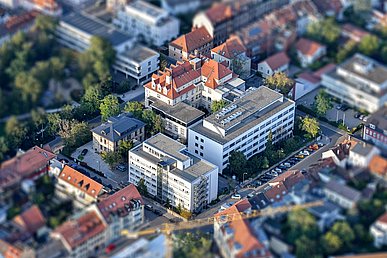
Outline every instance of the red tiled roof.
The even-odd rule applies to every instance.
[[[11,244],[1,239],[0,240],[0,254],[5,258],[19,258],[23,257],[23,250],[17,246]]]
[[[252,206],[248,201],[244,199],[239,201],[227,209],[216,214],[216,218],[220,221],[222,220],[222,215],[230,215],[235,216],[233,220],[227,224],[233,231],[233,236],[226,241],[230,248],[234,248],[235,244],[240,244],[241,248],[235,257],[244,257],[244,253],[251,252],[257,250],[256,254],[248,257],[272,257],[269,251],[265,249],[264,245],[256,238],[252,229],[248,221],[242,219],[242,215],[240,213],[245,211]],[[225,231],[224,227],[222,230]],[[259,251],[263,251],[262,253]]]
[[[359,38],[360,40],[364,37],[371,34],[368,32],[358,27],[348,23],[342,26],[342,33],[347,34],[348,34],[349,37],[354,39],[355,38]]]
[[[58,180],[62,180],[62,181],[66,182],[82,191],[87,194],[95,198],[97,198],[101,191],[102,191],[103,187],[102,185],[83,174],[76,170],[66,165],[59,175]]]
[[[226,40],[226,42],[212,49],[211,52],[213,52],[225,57],[229,59],[233,59],[234,58],[240,54],[246,52],[246,49],[237,35]]]
[[[133,201],[139,201],[143,205],[144,203],[141,196],[134,184],[131,184],[126,187],[115,193],[101,200],[97,205],[98,208],[104,217],[106,221],[111,222],[110,214],[116,214],[122,217],[126,216],[130,211],[134,204]]]
[[[273,71],[289,63],[290,59],[289,58],[285,52],[280,52],[278,53],[273,55],[264,60],[263,62],[265,62],[270,66]]]
[[[11,185],[23,178],[27,178],[33,176],[34,174],[46,169],[48,165],[50,160],[56,157],[56,155],[41,148],[37,146],[35,146],[24,153],[16,156],[9,160],[3,162],[0,166],[0,187],[6,187]]]
[[[296,49],[299,51],[304,55],[309,56],[313,56],[320,48],[324,47],[323,45],[319,43],[305,38],[301,38],[296,44]]]
[[[34,10],[32,11],[25,12],[19,15],[15,15],[10,17],[6,22],[4,25],[4,26],[8,31],[13,32],[11,31],[16,31],[28,24],[32,23],[35,18],[39,15],[39,12]]]
[[[381,223],[387,224],[387,212],[385,213],[378,218],[377,221]]]
[[[316,74],[309,72],[304,72],[300,74],[299,73],[298,78],[300,78],[304,80],[312,83],[315,84],[319,82],[320,82],[321,79],[314,75]]]
[[[275,183],[276,182],[283,183],[287,190],[290,191],[291,188],[296,184],[301,181],[305,178],[303,174],[298,170],[289,170],[278,176],[269,182],[269,184]]]
[[[316,71],[315,70],[314,75],[318,77],[320,80],[322,77],[322,75],[327,73],[335,69],[336,67],[336,65],[332,63],[328,63],[330,64],[327,64]]]
[[[370,172],[383,176],[387,176],[387,159],[384,158],[378,155],[375,155],[371,160],[369,166],[369,168]]]
[[[211,88],[214,89],[219,85],[216,81],[221,79],[233,73],[232,72],[232,71],[224,65],[215,61],[215,60],[210,59],[205,62],[202,66],[201,71],[202,76],[206,77],[207,79],[206,83],[205,84],[206,86]]]
[[[181,49],[185,52],[189,53],[209,43],[213,40],[211,36],[205,27],[201,27],[199,28],[194,30],[188,33],[181,36],[170,43],[172,46],[177,47]]]
[[[46,222],[44,217],[37,205],[34,205],[19,215],[14,218],[13,221],[15,224],[23,230],[29,232],[27,233],[33,234],[37,232],[38,230],[44,226]]]
[[[223,3],[217,3],[215,4],[205,12],[207,14],[206,15],[213,24],[217,24],[222,22],[232,17],[232,10],[231,6],[227,5]]]
[[[54,236],[58,235],[62,237],[72,249],[74,249],[92,238],[103,232],[106,228],[102,220],[98,216],[95,211],[87,213],[79,218],[75,220],[71,220],[67,221],[61,225],[53,232]]]

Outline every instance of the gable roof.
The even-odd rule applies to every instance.
[[[65,166],[59,175],[58,180],[61,180],[77,188],[92,197],[97,198],[103,188],[103,186],[97,182],[69,166],[65,165]]]
[[[65,222],[61,225],[53,232],[54,236],[59,234],[67,244],[73,249],[88,241],[90,239],[103,232],[106,228],[103,222],[94,210],[85,214],[79,218],[75,220],[70,220]]]
[[[235,36],[228,39],[222,44],[212,49],[211,52],[213,52],[225,57],[229,59],[232,59],[236,57],[240,54],[246,52],[246,48],[245,47],[239,38],[240,37]]]
[[[266,62],[268,65],[273,71],[289,63],[290,61],[290,60],[286,53],[282,51],[269,57],[262,62]]]
[[[310,40],[305,38],[302,38],[297,41],[296,46],[297,51],[301,52],[303,55],[308,56],[312,56],[321,48],[325,46],[315,41]]]
[[[179,37],[169,44],[173,46],[182,49],[182,51],[190,53],[191,52],[211,42],[213,39],[205,27],[202,27],[195,29],[192,31]]]
[[[201,74],[202,76],[207,78],[207,80],[205,83],[206,86],[214,89],[220,84],[216,81],[220,80],[229,75],[233,73],[232,72],[229,68],[222,64],[215,61],[215,60],[210,59],[203,63],[201,70]]]
[[[375,155],[371,160],[369,166],[370,173],[371,172],[382,176],[386,176],[387,174],[387,159],[386,159],[379,155]]]
[[[387,212],[384,213],[384,214],[380,216],[377,220],[377,222],[387,224]]]
[[[97,206],[104,218],[109,224],[112,220],[111,216],[116,215],[123,217],[130,213],[131,210],[135,208],[139,205],[144,205],[142,198],[135,185],[131,184],[113,194],[99,201]]]
[[[217,24],[222,22],[228,19],[232,18],[232,10],[231,6],[227,5],[223,3],[215,3],[217,4],[212,5],[212,7],[208,9],[205,13],[208,18],[213,24]]]
[[[333,180],[332,180],[325,184],[325,189],[327,189],[349,200],[356,202],[360,199],[361,195],[361,193],[355,189],[351,187],[339,183]]]
[[[29,232],[27,233],[33,234],[37,232],[38,230],[44,226],[46,222],[44,217],[37,205],[34,205],[20,214],[13,219],[13,223],[14,223],[23,230]]]

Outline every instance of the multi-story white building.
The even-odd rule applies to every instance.
[[[374,240],[374,246],[378,248],[379,248],[384,245],[387,245],[387,212],[381,216],[371,225],[370,230],[370,234],[373,236]]]
[[[150,79],[151,74],[157,70],[159,66],[159,54],[151,49],[135,44],[135,39],[118,31],[106,24],[94,18],[78,13],[72,13],[62,18],[57,29],[56,35],[59,43],[76,51],[82,52],[88,49],[90,45],[90,41],[93,36],[98,36],[109,41],[116,52],[116,59],[113,65],[114,70],[122,73],[127,77],[131,77],[137,80],[137,84]]]
[[[248,158],[264,150],[268,138],[269,132],[272,132],[273,142],[279,141],[292,135],[294,125],[295,103],[277,92],[266,87],[262,86],[256,89],[249,90],[242,96],[221,110],[204,119],[203,122],[190,128],[188,135],[188,149],[190,153],[203,158],[218,166],[221,172],[228,164],[229,154],[233,151],[240,151]]]
[[[148,43],[156,46],[160,46],[174,38],[176,38],[179,34],[179,20],[170,15],[168,12],[162,9],[144,1],[133,1],[117,11],[116,16],[113,20],[113,24],[119,29],[129,34],[137,37],[138,36]]]
[[[372,113],[386,105],[387,101],[387,67],[384,65],[372,59],[361,54],[356,54],[342,63],[333,71],[322,75],[322,79],[321,83],[326,89],[329,94],[352,106],[366,111]]]
[[[160,133],[145,141],[140,145],[134,148],[129,151],[129,182],[137,185],[140,179],[144,179],[149,194],[157,198],[159,201],[168,202],[175,207],[179,206],[190,211],[199,211],[212,201],[217,198],[218,186],[218,168],[214,165],[205,160],[196,158],[188,153],[186,146]]]
[[[152,75],[152,81],[144,85],[145,89],[145,103],[148,107],[152,101],[152,98],[166,103],[169,105],[175,105],[180,102],[184,101],[195,107],[203,106],[201,107],[209,108],[212,102],[221,100],[228,97],[241,95],[245,89],[245,82],[239,78],[226,66],[211,59],[205,59],[195,58],[189,61],[179,62],[175,65],[171,65],[171,67]]]
[[[368,119],[363,128],[363,133],[362,133],[364,141],[365,140],[371,142],[380,148],[385,152],[387,153],[387,106],[385,106],[373,114]]]

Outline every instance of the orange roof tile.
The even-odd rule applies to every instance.
[[[133,201],[139,201],[143,205],[144,203],[140,194],[137,189],[135,185],[131,184],[113,194],[101,200],[97,205],[98,208],[104,217],[106,221],[110,222],[111,220],[110,214],[116,214],[122,218],[128,214],[135,204]]]
[[[387,159],[384,158],[378,155],[375,155],[371,160],[369,166],[369,168],[370,172],[383,176],[387,176]]]
[[[217,24],[222,22],[232,17],[232,10],[231,6],[227,5],[223,3],[217,3],[215,4],[205,12],[210,21],[214,24]]]
[[[377,220],[378,222],[387,224],[387,212],[385,213],[378,218]]]
[[[181,36],[170,43],[173,46],[182,49],[184,53],[185,52],[189,53],[211,42],[213,39],[205,27],[201,27],[199,28],[194,30],[188,33]]]
[[[85,175],[74,169],[69,166],[66,165],[59,175],[58,179],[68,183],[89,195],[95,198],[99,197],[98,196],[101,192],[103,188],[103,186]]]
[[[79,218],[75,220],[70,220],[65,222],[61,225],[53,232],[54,236],[58,235],[62,237],[72,249],[76,249],[75,248],[101,233],[107,228],[95,211],[87,213]]]
[[[296,44],[296,49],[302,53],[304,55],[309,56],[313,56],[320,48],[324,47],[323,45],[319,43],[305,38],[301,38]]]
[[[233,59],[234,58],[240,54],[246,52],[246,49],[237,35],[226,40],[226,42],[212,49],[211,52],[213,52],[223,56],[229,59]]]
[[[46,222],[44,217],[37,205],[34,205],[19,215],[14,218],[13,221],[15,224],[23,230],[29,232],[27,233],[33,234],[37,232],[38,230],[44,226]]]
[[[269,57],[262,62],[265,62],[270,66],[272,70],[275,70],[289,63],[290,60],[286,53],[282,51]]]
[[[219,85],[217,82],[218,81],[231,74],[232,74],[232,71],[228,68],[222,64],[219,63],[214,60],[210,59],[205,62],[202,66],[201,71],[202,76],[206,77],[207,79],[206,83],[205,84],[206,86],[211,88],[214,89]]]

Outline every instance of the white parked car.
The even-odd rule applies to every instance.
[[[239,199],[241,199],[241,195],[239,194],[234,194],[230,197],[233,199],[241,200]]]

